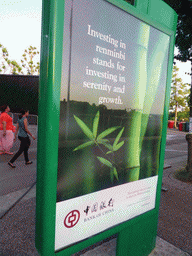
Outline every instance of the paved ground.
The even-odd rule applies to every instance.
[[[36,171],[36,142],[33,142],[30,149],[30,160],[33,160],[33,165],[29,166],[25,166],[21,157],[16,163],[17,167],[14,171],[6,164],[10,156],[1,156],[0,161],[0,206],[1,228],[1,247],[0,255],[5,256],[39,255],[36,250],[34,241],[35,235],[35,201],[36,191],[35,187]],[[172,255],[177,256],[192,255],[192,249],[190,228],[191,222],[191,209],[190,198],[192,198],[192,191],[191,184],[184,183],[173,178],[174,171],[181,167],[185,166],[187,157],[187,145],[184,139],[185,133],[180,132],[173,130],[168,130],[168,136],[165,159],[165,166],[172,167],[164,170],[163,181],[163,185],[168,191],[162,191],[159,215],[159,219],[156,248],[149,256],[160,255],[170,256]],[[116,245],[116,240],[115,238],[106,242],[99,243],[74,255],[95,256],[111,256],[115,255]],[[31,127],[32,131],[35,132],[36,127]],[[13,150],[17,150],[17,145],[15,145]]]
[[[157,231],[158,236],[162,238],[172,244],[184,250],[192,256],[192,233],[191,226],[192,206],[191,202],[192,194],[192,184],[188,184],[177,180],[173,177],[173,171],[185,166],[186,162],[174,163],[171,168],[164,171],[163,179],[163,183],[167,190],[166,192],[162,192],[161,197],[161,201],[159,213],[158,232]]]

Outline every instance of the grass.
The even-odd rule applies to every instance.
[[[187,171],[185,167],[184,169],[177,170],[174,174],[174,177],[179,180],[185,182],[192,183],[192,177],[190,176],[190,172]]]

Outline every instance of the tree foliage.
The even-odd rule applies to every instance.
[[[40,65],[39,61],[38,63],[39,57],[38,59],[39,52],[36,47],[31,46],[27,49],[25,49],[24,53],[21,60],[22,66],[16,61],[9,58],[9,54],[7,48],[5,48],[1,43],[0,45],[0,74],[11,74],[16,75],[20,74],[31,75],[39,75]]]
[[[9,54],[7,49],[1,44],[0,45],[1,52],[0,55],[0,73],[6,74],[4,73],[8,72],[15,75],[20,73],[22,69],[18,63],[14,60],[11,61],[9,58]]]
[[[7,68],[7,66],[6,68],[7,64],[6,60],[8,57],[8,52],[6,48],[1,44],[0,45],[0,51],[1,49],[0,54],[0,73],[5,73]]]
[[[191,63],[191,73],[189,74],[191,77],[191,83],[190,104],[190,117],[192,117],[192,1],[188,0],[164,0],[165,2],[175,10],[178,15],[178,19],[176,36],[176,40],[175,44],[179,51],[179,53],[174,58],[183,62],[190,61]]]
[[[186,111],[188,107],[188,100],[190,91],[188,88],[187,84],[183,84],[182,79],[178,77],[178,73],[176,73],[180,70],[175,66],[174,65],[173,70],[172,82],[171,91],[170,106],[170,110],[173,110],[175,113],[175,128],[176,126],[178,110],[180,108],[182,108]]]
[[[27,75],[39,75],[40,65],[40,63],[34,61],[35,57],[40,53],[38,52],[36,47],[31,46],[27,49],[25,49],[24,54],[22,56],[22,61],[21,59],[22,67],[27,71]]]
[[[176,40],[175,44],[178,48],[179,50],[179,54],[175,56],[175,58],[181,61],[186,62],[187,60],[192,61],[192,11],[192,2],[189,0],[164,0],[165,2],[175,10],[178,15],[178,19],[176,36]]]

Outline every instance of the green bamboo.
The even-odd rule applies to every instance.
[[[92,150],[89,149],[91,148],[87,148],[83,150],[83,157],[82,155],[81,161],[83,172],[83,178],[82,176],[83,184],[83,194],[86,194],[91,193],[96,191],[97,185],[95,179],[95,174],[94,176],[95,171],[94,169],[95,163],[94,163]]]
[[[149,25],[142,23],[138,34],[137,43],[137,47],[135,47],[135,52],[133,52],[134,60],[134,67],[137,68],[133,71],[134,73],[134,94],[131,100],[131,105],[134,110],[131,117],[131,122],[128,126],[128,135],[127,133],[128,139],[126,145],[125,160],[126,164],[127,176],[127,181],[135,181],[139,179],[140,167],[140,136],[141,124],[142,112],[146,87],[147,79],[147,56],[148,44],[150,29]]]
[[[159,86],[161,81],[160,80],[163,65],[165,62],[166,55],[169,43],[168,37],[169,36],[158,33],[156,43],[153,48],[154,50],[151,54],[151,56],[148,65],[148,73],[147,86],[144,101],[143,110],[142,121],[142,125],[140,137],[140,148],[142,149],[143,142],[144,138],[146,132],[150,114],[153,111],[152,108],[157,92]],[[150,143],[148,142],[147,158],[146,165],[145,165],[147,169],[146,174],[147,178],[151,176],[153,172],[153,165],[154,161],[153,152],[155,151],[157,155],[157,148],[154,149],[152,140]],[[164,100],[164,98],[161,99]]]
[[[161,33],[160,32],[157,36],[156,41],[153,43],[155,44],[153,47],[154,51],[151,54],[150,59],[148,64],[147,62],[148,70],[148,75],[146,91],[144,99],[143,110],[142,124],[141,135],[141,145],[146,132],[149,116],[151,112],[153,103],[154,103],[155,97],[156,96],[158,87],[160,83],[160,78],[162,70],[162,66],[164,62],[166,56],[168,45],[169,45],[168,36]]]
[[[125,153],[126,157],[125,162],[126,160],[127,179],[127,181],[134,181],[139,179],[140,169],[140,134],[141,120],[142,112],[140,111],[133,111],[132,115],[131,126],[129,130],[128,139],[126,142],[126,151]]]

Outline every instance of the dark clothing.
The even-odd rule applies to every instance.
[[[10,161],[10,163],[13,163],[22,153],[23,151],[24,153],[25,161],[26,163],[29,162],[28,155],[28,150],[31,143],[30,139],[27,135],[27,137],[22,137],[18,136],[18,139],[21,141],[19,150],[18,151],[13,157]]]

